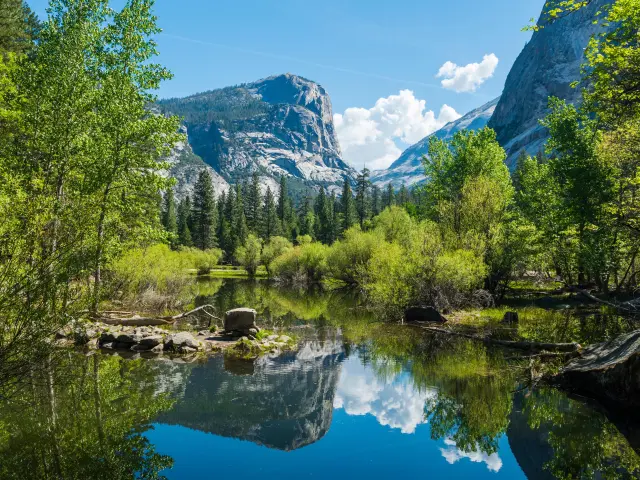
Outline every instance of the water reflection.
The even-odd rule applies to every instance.
[[[331,425],[332,415],[332,406],[344,354],[341,339],[307,341],[300,350],[275,357],[263,357],[253,362],[229,359],[219,356],[211,358],[204,364],[193,369],[188,377],[185,390],[172,409],[160,415],[156,420],[161,423],[179,425],[208,433],[245,440],[271,448],[288,451],[297,449],[317,441],[325,435]]]
[[[286,290],[263,283],[234,281],[203,286],[198,302],[214,303],[221,310],[243,305],[256,305],[264,322],[295,327],[302,343],[298,351],[249,363],[222,356],[191,363],[160,360],[127,359],[99,354],[91,356],[70,352],[27,382],[18,396],[0,404],[0,478],[209,478],[213,476],[240,478],[291,478],[306,473],[323,478],[424,476],[426,471],[431,478],[639,478],[640,468],[637,439],[639,430],[633,422],[625,423],[553,389],[521,390],[527,365],[506,360],[504,352],[471,341],[431,335],[420,330],[377,322],[361,307],[356,295],[340,292]]]

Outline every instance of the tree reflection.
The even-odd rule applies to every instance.
[[[157,453],[144,434],[151,428],[148,421],[162,411],[171,407],[172,401],[164,394],[156,394],[157,386],[153,366],[145,360],[125,360],[118,356],[93,355],[86,356],[71,352],[54,369],[52,365],[44,365],[40,373],[31,377],[17,395],[0,407],[0,477],[10,479],[40,478],[45,479],[150,479],[165,478],[159,473],[173,464],[171,457]]]

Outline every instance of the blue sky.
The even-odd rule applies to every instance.
[[[511,66],[531,34],[520,31],[530,18],[539,16],[544,0],[453,0],[436,2],[431,0],[325,0],[318,2],[299,0],[156,0],[156,10],[163,33],[158,39],[162,62],[175,74],[175,78],[164,85],[159,93],[161,97],[184,96],[201,91],[256,80],[274,74],[288,72],[301,75],[322,84],[331,96],[335,113],[343,114],[350,107],[370,109],[379,101],[407,89],[413,92],[413,98],[405,97],[405,106],[420,100],[424,101],[424,114],[433,109],[436,122],[431,126],[423,116],[424,125],[407,135],[397,130],[390,139],[401,148],[414,140],[416,136],[438,126],[439,113],[444,103],[461,115],[498,96]],[[494,54],[498,61],[490,77],[481,82],[474,91],[457,92],[443,87],[436,75],[447,61],[462,66],[482,62],[485,55]],[[29,0],[30,4],[40,16],[45,16],[46,0]],[[121,6],[124,0],[113,0],[113,7]],[[356,130],[352,142],[362,142]],[[407,117],[400,129],[413,120]],[[386,152],[389,158],[396,152]],[[446,114],[441,121],[450,119]],[[350,134],[338,133],[345,138]]]

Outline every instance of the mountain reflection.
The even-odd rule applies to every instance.
[[[257,360],[253,364],[229,360],[219,356],[208,359],[206,363],[191,370],[183,393],[173,408],[158,417],[158,423],[174,424],[221,436],[241,439],[271,448],[288,451],[298,449],[317,441],[327,433],[331,424],[334,398],[340,372],[340,366],[345,356],[342,342],[336,338],[326,340],[305,342],[300,350],[275,357],[263,357]]]

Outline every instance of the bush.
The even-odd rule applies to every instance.
[[[478,254],[470,250],[448,250],[444,248],[439,231],[433,223],[424,222],[407,231],[405,245],[395,242],[382,242],[374,248],[368,267],[364,288],[373,304],[387,310],[394,314],[398,314],[408,306],[422,304],[432,305],[440,309],[460,306],[470,299],[473,292],[481,283],[486,273],[486,267]]]
[[[313,243],[306,243],[286,251],[272,262],[272,271],[275,276],[282,281],[293,283],[310,283],[322,281],[327,271],[327,255],[330,248],[320,243],[317,242]]]
[[[249,276],[254,277],[260,264],[263,241],[253,234],[249,234],[244,245],[237,248],[235,254],[235,258],[238,263],[245,268]]]
[[[397,206],[393,206],[386,209],[377,216],[374,220],[374,227],[378,232],[382,234],[387,242],[397,242],[403,245],[407,245],[411,236],[416,231],[416,225],[405,209]]]
[[[376,231],[374,232],[362,232],[359,227],[353,227],[345,232],[344,239],[337,242],[330,248],[327,260],[328,270],[331,277],[352,285],[362,284],[366,275],[369,262],[377,245],[384,241],[382,235]]]
[[[272,276],[272,264],[276,258],[292,248],[292,245],[290,241],[283,237],[277,236],[273,236],[264,247],[262,251],[261,260],[262,263],[265,267],[269,276]]]
[[[111,291],[111,297],[120,299],[127,302],[135,301],[136,305],[147,309],[160,310],[176,307],[190,299],[191,288],[194,284],[194,277],[188,273],[190,269],[196,269],[200,272],[207,272],[216,265],[222,254],[220,250],[214,249],[203,251],[192,248],[187,248],[176,251],[171,250],[167,245],[157,244],[146,248],[135,248],[124,253],[110,265],[107,271],[108,285]]]

